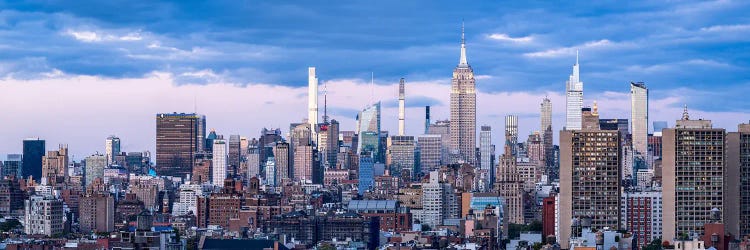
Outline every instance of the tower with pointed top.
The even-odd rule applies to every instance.
[[[398,120],[399,118],[398,129],[398,135],[403,136],[405,132],[405,82],[404,78],[400,78],[399,89],[399,113]]]
[[[565,130],[580,130],[582,126],[582,115],[581,111],[583,104],[583,82],[580,81],[578,57],[578,50],[576,53],[576,62],[573,67],[573,73],[570,75],[566,85],[566,123]]]
[[[464,29],[462,24],[462,32],[460,56],[459,63],[453,72],[450,99],[450,127],[451,155],[454,155],[450,161],[454,162],[460,161],[472,164],[476,162],[475,150],[476,146],[476,88],[473,68],[467,63]]]

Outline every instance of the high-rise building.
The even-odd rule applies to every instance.
[[[450,161],[451,149],[450,151],[451,146],[450,121],[448,120],[439,120],[430,125],[428,130],[428,134],[440,135],[442,142],[441,164],[448,164]]]
[[[491,127],[486,125],[481,126],[480,133],[480,169],[487,171],[489,174],[489,179],[483,182],[491,186],[494,180],[494,172],[495,172],[492,160],[492,156],[494,155],[492,144],[491,135]],[[485,190],[491,187],[482,187],[486,189]]]
[[[405,135],[405,86],[405,82],[404,78],[401,78],[399,84],[399,104],[398,125],[398,135],[401,136]]]
[[[558,241],[564,249],[568,248],[569,238],[576,233],[571,227],[575,225],[574,221],[591,221],[591,228],[606,228],[617,230],[620,226],[620,195],[621,155],[620,132],[612,130],[600,130],[597,111],[583,110],[583,130],[564,130],[560,132],[560,196],[558,228],[559,228]]]
[[[428,134],[429,128],[431,123],[430,120],[430,106],[425,106],[425,116],[424,133],[427,134]]]
[[[22,216],[24,207],[24,200],[25,194],[20,185],[20,179],[14,175],[10,176],[6,176],[0,177],[0,216],[6,217],[7,216]]]
[[[419,157],[419,162],[421,169],[423,173],[436,170],[440,166],[442,156],[443,148],[442,139],[441,135],[433,134],[428,134],[424,135],[417,136],[417,148],[420,152]]]
[[[272,149],[272,154],[274,158],[274,163],[276,184],[280,184],[282,180],[288,179],[293,176],[292,168],[291,170],[292,165],[290,157],[291,153],[290,148],[290,144],[286,142],[276,142]]]
[[[79,205],[79,221],[80,231],[87,234],[94,232],[110,232],[114,230],[114,220],[115,216],[114,199],[112,196],[103,194],[88,194],[81,197]]]
[[[505,115],[505,133],[506,139],[505,137],[506,142],[510,144],[513,156],[517,155],[518,147],[518,116],[514,115]]]
[[[280,128],[273,129],[263,128],[261,131],[261,135],[259,138],[258,143],[261,169],[261,173],[265,173],[265,170],[263,168],[266,164],[268,156],[273,156],[271,152],[276,143],[283,140]]]
[[[648,130],[648,90],[643,82],[634,83],[632,81],[630,85],[631,101],[631,123],[632,145],[635,152],[645,156],[648,148],[647,142]]]
[[[417,162],[415,162],[415,151],[417,147],[414,136],[392,136],[388,142],[388,163],[390,170],[393,175],[398,176],[404,169],[410,173],[412,178],[418,177],[421,171],[417,171]]]
[[[311,138],[311,128],[309,124],[301,124],[294,127],[292,134],[292,140],[291,144],[293,160],[292,162],[293,176],[294,180],[303,180],[312,181],[314,169],[313,169],[316,151]]]
[[[192,166],[194,158],[194,154],[204,147],[205,139],[205,116],[196,114],[174,113],[156,114],[156,170],[158,174],[169,176],[183,176],[192,172]]]
[[[361,155],[368,152],[372,153],[374,161],[377,162],[381,158],[381,154],[380,147],[381,149],[380,138],[381,131],[380,120],[381,116],[380,105],[380,101],[367,107],[358,114],[358,142],[357,153]]]
[[[726,231],[733,235],[750,235],[750,124],[738,124],[738,132],[731,132],[727,134],[727,164],[724,196],[725,208],[725,219]]]
[[[721,128],[713,128],[711,120],[691,120],[686,107],[681,120],[677,120],[676,127],[663,130],[663,164],[662,175],[663,197],[663,239],[673,243],[674,239],[682,234],[697,236],[703,234],[704,224],[713,223],[723,223],[724,216],[714,217],[714,211],[721,213],[730,211],[724,210],[724,202],[725,166],[726,162],[725,151],[725,130]]]
[[[573,73],[570,75],[566,85],[566,123],[565,130],[577,130],[581,129],[582,121],[582,115],[581,110],[583,107],[583,82],[580,81],[578,57],[578,51],[576,57],[576,62],[573,67]]]
[[[504,149],[504,153],[500,158],[496,173],[497,177],[494,184],[499,196],[504,197],[508,211],[507,218],[510,223],[520,224],[524,224],[524,198],[523,181],[520,176],[517,166],[517,161],[516,157],[512,152],[512,146],[507,138]],[[508,131],[506,131],[506,138],[509,137]]]
[[[24,227],[25,233],[29,235],[38,234],[50,236],[62,233],[64,232],[63,223],[63,201],[50,196],[33,195],[25,201],[25,208]]]
[[[23,140],[23,151],[22,174],[24,179],[28,179],[31,175],[35,181],[40,182],[42,177],[42,159],[46,151],[45,141],[38,138],[32,138]]]
[[[120,144],[120,138],[113,135],[110,135],[105,141],[105,154],[108,160],[107,165],[111,165],[115,164],[115,156],[119,155],[121,151]]]
[[[432,228],[436,228],[436,226],[442,225],[445,219],[459,218],[459,212],[457,198],[455,193],[451,184],[441,181],[440,180],[438,171],[434,171],[429,173],[429,182],[422,184],[422,195],[421,199],[423,211],[423,215],[422,222]]]
[[[85,158],[85,186],[89,187],[88,186],[93,183],[96,178],[104,178],[104,170],[107,166],[107,156],[99,154],[95,154]]]
[[[555,164],[552,162],[553,154],[553,143],[552,114],[552,107],[551,102],[549,98],[545,97],[542,102],[540,110],[541,112],[541,126],[540,128],[544,151],[545,152],[544,157],[545,166],[548,168]],[[545,173],[549,175],[551,171],[545,170]]]
[[[247,160],[247,179],[249,179],[253,177],[258,177],[260,174],[260,150],[262,149],[257,146],[259,145],[250,145],[248,149]]]
[[[642,249],[646,245],[650,243],[655,239],[661,239],[662,229],[662,193],[658,190],[646,190],[642,191],[624,191],[622,197],[621,205],[624,207],[622,217],[624,229],[632,233],[636,239],[638,249]]]
[[[311,131],[313,140],[317,140],[317,131],[314,130],[318,125],[318,80],[315,67],[309,67],[308,70],[308,122],[313,130]]]
[[[462,27],[461,52],[459,63],[453,72],[450,99],[450,135],[451,145],[450,143],[451,154],[457,155],[457,159],[453,159],[454,162],[461,161],[472,164],[476,162],[475,152],[476,144],[476,84],[473,70],[467,61],[463,25]]]
[[[359,156],[358,183],[358,194],[363,196],[365,192],[369,191],[373,188],[374,184],[374,163],[373,158],[369,155],[365,154]]]
[[[232,176],[238,174],[240,166],[241,156],[241,139],[240,135],[230,135],[229,140],[227,144],[227,175]]]
[[[322,158],[321,163],[325,169],[334,168],[336,167],[337,157],[339,150],[339,122],[336,120],[331,120],[331,122],[329,123],[320,124],[319,129],[318,149],[321,153]]]
[[[42,178],[47,181],[47,183],[51,185],[64,182],[68,174],[67,170],[69,161],[68,150],[67,145],[59,145],[59,150],[55,151],[48,151],[46,155],[42,159]]]
[[[8,154],[6,159],[2,165],[2,169],[0,178],[8,176],[13,176],[17,178],[22,178],[22,163],[23,159],[21,154]]]
[[[216,186],[223,187],[225,178],[227,177],[227,169],[228,163],[227,158],[227,143],[223,136],[219,135],[216,139],[213,140],[212,155],[212,184]]]

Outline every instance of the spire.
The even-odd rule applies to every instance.
[[[595,101],[593,102],[592,115],[598,115],[598,108],[597,101]]]
[[[324,107],[323,122],[324,124],[328,124],[328,119],[329,117],[327,115],[327,85],[324,81]]]
[[[468,67],[468,65],[466,57],[465,38],[464,24],[462,20],[461,39],[461,51],[459,63],[459,67]]]
[[[682,120],[689,120],[689,117],[687,105],[684,105],[684,112],[683,110]]]
[[[576,65],[580,64],[579,63],[579,50],[576,50]]]

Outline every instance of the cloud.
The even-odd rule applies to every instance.
[[[705,27],[700,29],[701,31],[710,32],[729,32],[746,31],[750,31],[750,24],[735,24],[733,25],[716,25],[708,27]]]
[[[518,37],[512,37],[506,34],[500,33],[495,33],[488,35],[489,39],[508,42],[521,43],[527,43],[533,41],[533,37],[532,36]]]
[[[140,41],[144,39],[139,32],[132,32],[125,34],[121,35],[109,34],[101,31],[75,30],[70,29],[65,32],[65,34],[74,38],[79,41],[89,43],[93,42],[114,41]]]
[[[607,39],[600,39],[602,40],[590,41],[579,45],[568,47],[564,47],[529,53],[526,53],[523,55],[527,57],[538,58],[554,57],[569,56],[574,55],[577,51],[581,50],[588,51],[599,51],[611,49],[616,49],[636,47],[633,43],[623,42],[613,42]]]

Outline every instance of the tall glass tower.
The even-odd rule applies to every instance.
[[[631,129],[633,149],[637,152],[643,155],[647,155],[648,145],[647,141],[648,139],[648,90],[643,82],[635,83],[631,82],[631,123]]]
[[[576,57],[576,62],[573,67],[573,73],[569,77],[569,79],[566,85],[566,123],[565,130],[580,130],[582,126],[582,112],[581,110],[583,106],[583,82],[580,82],[578,56],[578,51]]]

